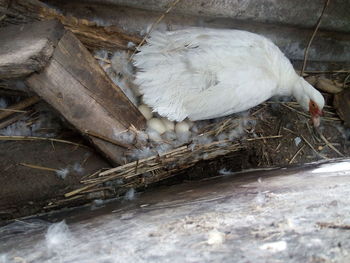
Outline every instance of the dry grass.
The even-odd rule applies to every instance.
[[[266,112],[273,102],[269,102],[255,108],[251,115],[250,119],[257,119],[267,127],[272,127],[267,129],[262,126],[253,132],[247,131],[245,139],[233,141],[228,140],[216,141],[206,144],[199,144],[194,146],[184,145],[166,153],[131,162],[121,166],[110,169],[98,171],[82,178],[80,187],[65,194],[67,200],[77,200],[73,197],[79,196],[79,200],[88,200],[97,195],[104,196],[106,192],[113,192],[112,196],[119,195],[125,193],[128,189],[133,188],[139,189],[176,175],[188,168],[192,167],[202,160],[209,160],[232,153],[254,147],[259,150],[262,165],[273,165],[274,153],[275,155],[286,141],[291,141],[290,136],[294,137],[300,137],[303,143],[293,152],[292,151],[286,163],[292,164],[298,162],[298,158],[303,158],[301,155],[308,152],[314,152],[319,159],[329,159],[324,154],[318,151],[320,145],[327,146],[339,156],[344,156],[335,146],[320,133],[316,133],[306,122],[311,118],[307,113],[302,112],[299,105],[294,102],[275,102],[278,104],[295,116],[295,121],[301,123],[301,117],[307,125],[303,131],[287,129],[280,124],[277,128],[274,122],[266,117]],[[200,131],[199,136],[206,136],[204,135],[216,136],[224,132],[231,130],[237,126],[237,119],[231,118],[224,118],[219,122],[213,123],[205,127]],[[336,123],[341,120],[337,117],[332,107],[326,106],[325,117],[322,119],[328,123]],[[312,139],[317,135],[317,140]],[[68,204],[65,200],[64,204]]]
[[[46,141],[62,143],[69,144],[81,147],[86,147],[87,149],[87,146],[73,142],[65,140],[60,139],[43,137],[25,136],[0,136],[0,141],[35,141],[39,140],[42,141]]]

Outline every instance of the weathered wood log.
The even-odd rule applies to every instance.
[[[4,28],[0,28],[0,79],[21,78],[34,72],[42,70],[51,57],[56,46],[63,33],[63,26],[57,21],[52,20],[45,23],[36,22],[30,27],[26,27],[22,25],[13,26]]]
[[[112,140],[116,138],[115,136],[129,128],[131,124],[140,129],[145,126],[145,120],[143,116],[133,104],[128,99],[125,95],[110,79],[85,47],[70,31],[66,31],[58,43],[50,61],[41,73],[34,73],[25,80],[25,83],[35,92],[57,110],[74,126],[84,134],[87,131],[91,131],[104,137]],[[90,136],[91,142],[112,161],[119,164],[124,163],[124,156],[125,148],[113,144],[95,136]],[[129,148],[134,148],[131,144]]]
[[[3,19],[0,22],[2,25],[15,24],[19,24],[42,20],[58,19],[65,27],[75,33],[79,40],[87,47],[93,49],[105,49],[109,50],[124,49],[131,49],[128,43],[131,42],[137,45],[141,42],[141,37],[130,35],[125,33],[119,28],[115,26],[110,26],[106,27],[98,26],[93,22],[83,19],[79,19],[69,16],[64,16],[54,9],[37,0],[0,0],[0,16]]]

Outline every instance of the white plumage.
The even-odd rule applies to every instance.
[[[215,118],[246,110],[259,104],[275,95],[293,95],[305,110],[310,110],[310,101],[314,102],[318,109],[315,118],[319,116],[324,105],[324,100],[321,94],[303,79],[298,76],[290,62],[279,49],[271,41],[264,37],[250,32],[235,30],[225,30],[198,28],[191,28],[183,30],[168,32],[153,32],[146,45],[142,46],[134,58],[134,63],[138,70],[135,81],[139,86],[145,102],[161,115],[175,121],[182,121],[187,117],[191,120],[199,120]]]

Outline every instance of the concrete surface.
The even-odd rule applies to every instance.
[[[160,188],[140,194],[129,194],[128,199],[105,205],[96,201],[94,205],[78,211],[51,216],[56,221],[67,220],[53,225],[41,219],[19,220],[0,229],[0,262],[184,262],[296,262],[314,263],[319,262],[350,262],[349,216],[350,210],[350,160],[339,162],[306,167],[302,169],[288,169],[266,170],[216,177],[214,173],[212,179]]]

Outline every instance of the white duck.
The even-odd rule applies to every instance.
[[[145,102],[161,115],[175,121],[182,121],[187,117],[193,121],[219,117],[246,110],[259,104],[276,95],[288,96],[293,95],[303,108],[310,111],[315,126],[319,126],[319,120],[324,104],[324,97],[305,80],[297,75],[290,62],[279,49],[278,47],[265,37],[245,31],[196,28],[191,28],[172,32],[153,32],[146,45],[142,46],[134,58],[134,64],[139,69],[136,75],[136,82],[139,86]]]

